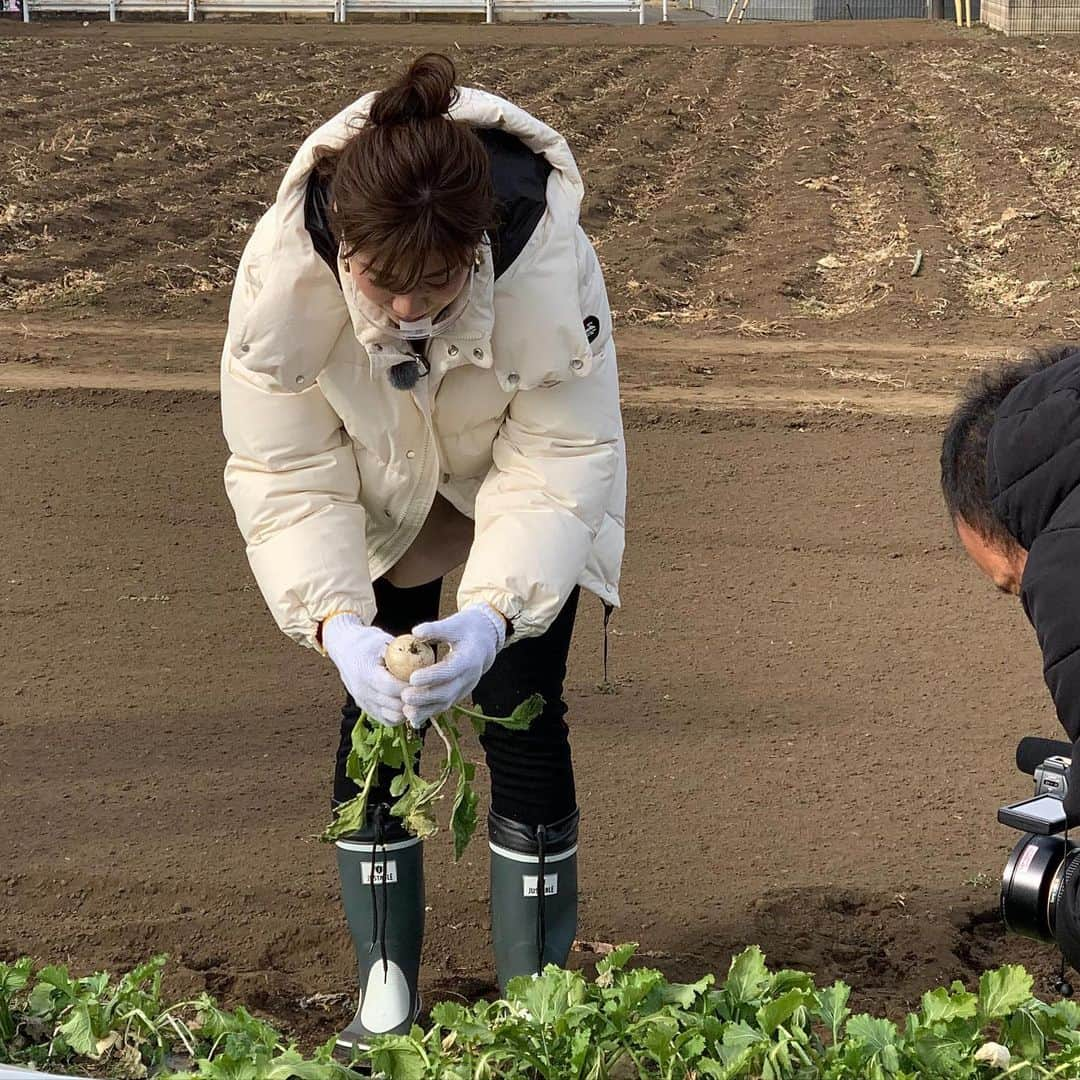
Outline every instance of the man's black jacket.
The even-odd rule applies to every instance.
[[[1074,819],[1080,820],[1080,355],[1078,351],[1024,380],[1006,398],[998,410],[988,439],[987,470],[988,490],[995,513],[1029,555],[1020,590],[1023,606],[1036,632],[1043,657],[1044,674],[1060,720],[1074,746],[1066,807]],[[1067,887],[1066,903],[1058,906],[1057,941],[1074,967],[1080,967],[1080,875],[1072,875]]]
[[[994,512],[1029,555],[1020,590],[1023,606],[1036,631],[1044,661],[1044,674],[1060,719],[1073,743],[1080,739],[1080,353],[1076,353],[1025,379],[1007,396],[997,412],[988,440],[987,483]],[[1070,792],[1071,807],[1080,812],[1080,756],[1077,752]]]

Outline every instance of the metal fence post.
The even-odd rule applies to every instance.
[[[192,23],[196,21],[196,0],[188,0],[188,21]]]
[[[645,25],[646,21],[645,0],[639,0],[639,25]]]
[[[110,23],[115,23],[117,20],[117,0],[109,0],[109,19]]]
[[[30,0],[23,0],[23,7],[22,14],[24,23],[30,23]]]
[[[486,0],[486,23],[491,25],[494,21],[494,0]]]

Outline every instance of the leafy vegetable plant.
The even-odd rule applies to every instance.
[[[692,984],[671,984],[656,970],[629,967],[635,946],[626,944],[599,963],[595,981],[550,965],[540,978],[513,980],[505,1000],[468,1007],[444,1002],[432,1009],[432,1030],[379,1039],[373,1058],[376,1074],[394,1080],[460,1080],[496,1076],[512,1080],[597,1080],[631,1077],[700,1080],[950,1080],[1007,1075],[1022,1080],[1080,1076],[1080,1006],[1066,1000],[1051,1006],[1031,997],[1032,978],[1018,965],[984,973],[975,993],[958,983],[924,994],[920,1011],[910,1014],[903,1025],[848,1010],[849,987],[841,982],[819,989],[810,975],[795,971],[769,972],[760,949],[753,946],[734,958],[723,983],[709,975]]]
[[[124,1078],[155,1076],[219,1080],[357,1080],[358,1074],[332,1059],[333,1039],[307,1060],[273,1028],[241,1007],[225,1013],[209,995],[167,1006],[162,1000],[161,985],[166,957],[156,956],[113,983],[105,972],[74,979],[63,966],[46,966],[34,972],[30,959],[0,964],[0,1062],[38,1068],[72,1068],[81,1073]]]
[[[374,1076],[387,1080],[760,1080],[972,1080],[1006,1076],[1020,1080],[1066,1080],[1080,1075],[1080,1006],[1068,1000],[1049,1005],[1032,997],[1032,977],[1017,965],[986,972],[972,991],[957,983],[925,993],[919,1009],[901,1023],[849,1010],[850,987],[840,981],[822,989],[808,973],[768,970],[762,952],[753,946],[734,958],[723,981],[708,974],[693,984],[670,984],[659,971],[632,966],[635,945],[623,945],[599,962],[595,979],[549,966],[541,976],[511,981],[505,1000],[468,1005],[444,1001],[432,1008],[432,1028],[375,1039],[370,1062]],[[333,1039],[307,1058],[270,1026],[244,1009],[223,1010],[207,995],[169,1006],[161,998],[162,957],[156,957],[115,982],[103,972],[77,980],[60,966],[34,967],[28,959],[0,965],[0,1062],[110,1077],[158,1077],[181,1080],[357,1080],[358,1073],[332,1059]]]
[[[451,780],[456,777],[451,815],[455,860],[460,858],[477,827],[477,797],[472,787],[476,766],[462,755],[457,719],[467,719],[480,735],[491,722],[513,730],[526,730],[543,709],[543,698],[535,694],[516,708],[509,718],[489,718],[477,710],[459,705],[431,719],[430,726],[443,744],[446,758],[436,779],[428,781],[419,774],[418,763],[423,742],[420,734],[406,724],[388,727],[363,712],[353,728],[351,750],[346,763],[346,774],[361,788],[358,795],[335,809],[334,820],[323,833],[323,840],[331,841],[361,829],[367,820],[368,803],[381,766],[387,766],[397,773],[391,787],[391,815],[398,817],[412,834],[424,839],[437,831],[435,808]],[[434,661],[434,652],[427,646],[406,635],[388,645],[387,666],[406,681],[411,671]]]

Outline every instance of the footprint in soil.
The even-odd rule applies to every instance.
[[[1002,922],[998,906],[994,907],[967,911],[957,919],[955,954],[967,973],[965,980],[974,983],[982,972],[1006,964],[1022,964],[1035,978],[1034,992],[1036,996],[1053,1001],[1060,997],[1057,987],[1060,976],[1061,955],[1053,945],[1009,933]]]
[[[442,1001],[452,1001],[463,1004],[469,1004],[483,1000],[490,1002],[497,1000],[500,996],[499,987],[487,979],[465,976],[461,976],[452,980],[444,980],[437,984],[423,990],[423,1006],[421,1018],[424,1023],[429,1021],[431,1008]]]
[[[941,892],[913,889],[903,894],[822,887],[781,889],[758,898],[746,911],[725,914],[724,921],[693,941],[665,942],[682,961],[676,965],[680,977],[689,978],[706,970],[723,972],[733,954],[752,941],[762,946],[771,968],[792,967],[813,972],[820,986],[839,978],[853,986],[853,1007],[899,1014],[916,1006],[925,990],[958,979],[973,987],[984,970],[1006,963],[1023,963],[1036,977],[1036,993],[1053,998],[1055,949],[1006,932],[995,906],[988,904],[986,894],[974,897],[967,891]]]

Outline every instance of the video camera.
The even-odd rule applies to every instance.
[[[1065,885],[1080,873],[1080,845],[1062,835],[1080,822],[1068,819],[1063,802],[1067,794],[1072,745],[1054,740],[1028,737],[1021,740],[1016,750],[1016,763],[1019,770],[1035,777],[1035,795],[1031,798],[1002,807],[998,811],[998,821],[1025,834],[1013,849],[1002,875],[1000,906],[1003,921],[1010,931],[1046,942],[1054,942],[1058,901]]]

